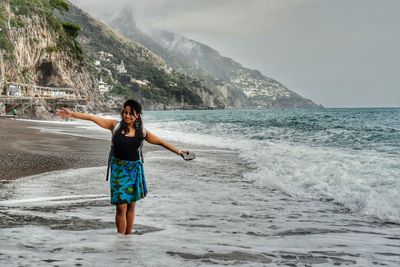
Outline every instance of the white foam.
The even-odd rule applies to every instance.
[[[215,136],[206,134],[189,132],[190,131],[182,130],[183,131],[166,129],[158,126],[156,124],[148,123],[146,126],[147,129],[156,135],[163,139],[165,139],[171,142],[179,142],[196,145],[206,146],[219,148],[226,149],[239,149],[242,147],[237,143],[241,141],[239,139],[221,136]],[[182,126],[178,129],[184,129]]]
[[[255,166],[256,170],[246,174],[245,178],[267,186],[278,188],[288,194],[314,198],[328,198],[342,204],[356,212],[378,217],[383,220],[400,222],[400,205],[397,200],[400,193],[400,167],[397,159],[386,154],[364,150],[357,151],[343,148],[323,147],[315,147],[279,141],[251,140],[252,133],[247,129],[242,129],[242,135],[237,134],[238,130],[236,124],[217,123],[210,126],[197,121],[161,121],[149,120],[144,126],[158,136],[171,142],[181,142],[189,144],[215,147],[221,149],[230,149],[239,151],[241,156]],[[77,127],[99,131],[99,127],[95,125],[86,123]],[[266,129],[271,132],[275,129]]]
[[[57,124],[57,125],[61,124],[78,125],[83,123],[83,121],[79,120],[46,120],[42,120],[24,119],[19,119],[17,120],[24,121],[37,123],[46,124]]]
[[[275,142],[246,139],[249,135],[239,136],[233,133],[227,134],[230,127],[215,125],[207,130],[212,134],[204,134],[206,126],[198,122],[187,121],[183,122],[169,122],[147,123],[148,127],[161,137],[173,142],[178,142],[238,150],[241,156],[255,166],[256,170],[246,174],[246,179],[253,180],[263,185],[278,188],[289,195],[313,198],[328,198],[344,205],[354,211],[373,216],[385,221],[400,222],[400,205],[397,200],[400,193],[400,169],[398,159],[384,153],[364,151],[330,147],[317,147],[288,143],[283,141]]]
[[[301,256],[320,256],[311,252],[326,248],[339,260],[349,258],[362,267],[380,258],[383,264],[398,264],[391,256],[381,256],[379,252],[397,253],[396,240],[386,238],[399,236],[399,229],[392,227],[361,226],[341,225],[358,221],[361,216],[350,214],[341,214],[332,209],[332,203],[304,202],[281,200],[282,194],[247,183],[238,183],[238,176],[232,177],[223,173],[224,168],[230,168],[230,161],[223,163],[213,160],[206,164],[196,161],[191,162],[192,166],[172,162],[177,158],[171,154],[164,152],[167,156],[161,161],[147,161],[145,170],[150,194],[137,204],[135,223],[159,228],[163,230],[141,235],[124,236],[117,235],[113,221],[116,208],[106,205],[69,205],[69,201],[95,201],[108,194],[108,184],[104,181],[105,167],[57,171],[18,179],[3,186],[14,201],[23,201],[20,206],[14,206],[15,202],[7,202],[12,205],[1,210],[6,219],[19,218],[27,226],[11,225],[0,230],[2,242],[1,250],[3,255],[0,264],[39,265],[46,263],[69,266],[79,263],[86,265],[103,265],[164,266],[178,266],[219,265],[215,262],[209,264],[201,259],[185,259],[179,256],[169,254],[176,252],[188,255],[217,255],[241,252],[256,255],[262,253],[272,254],[272,266],[286,264],[288,259],[280,256],[281,252],[289,257],[297,255],[303,260],[295,263],[302,264],[308,259]],[[309,159],[314,159],[317,167],[320,163],[319,155],[325,155],[325,160],[347,155],[349,160],[357,159],[358,155],[343,151],[322,151],[307,147],[242,140],[234,138],[242,156],[260,165],[257,171],[247,177],[270,186],[287,182],[296,188],[295,180],[291,180],[290,169],[281,181],[273,174],[266,180],[265,171],[270,167],[278,174],[282,174],[287,166],[292,166],[292,173],[296,174],[297,164],[306,166]],[[207,142],[206,137],[210,138],[212,143],[217,143],[223,136],[216,138],[210,135],[193,132],[187,135],[200,138],[194,142]],[[288,217],[296,213],[304,214],[303,219],[307,219],[309,214],[313,214],[314,221],[306,222]],[[265,263],[244,260],[239,266],[261,266]],[[301,234],[304,227],[316,230],[314,234]],[[147,158],[153,159],[152,154],[159,155],[164,151],[153,151]],[[65,202],[65,208],[47,204],[59,204]],[[220,260],[221,264],[232,264],[236,262]],[[79,225],[87,226],[88,230],[79,230]],[[298,230],[300,234],[281,234]],[[208,167],[214,168],[215,173],[209,173]],[[237,163],[237,157],[227,158]],[[264,165],[265,159],[269,159],[270,165]],[[265,220],[262,216],[267,214],[271,219]],[[264,235],[255,237],[248,232]],[[107,223],[95,228],[98,222]],[[346,254],[341,257],[344,245]],[[192,175],[185,177],[189,169]],[[316,185],[320,182],[315,174]],[[305,168],[305,175],[311,172]],[[255,217],[244,218],[247,214]],[[328,212],[319,212],[324,208]],[[320,266],[329,266],[330,262]]]
[[[0,205],[6,206],[9,205],[19,204],[26,203],[43,202],[56,201],[70,199],[80,200],[89,199],[97,199],[107,197],[106,195],[73,195],[75,196],[65,195],[67,196],[53,197],[42,197],[34,198],[16,199],[12,200],[0,201]]]
[[[254,172],[246,173],[246,178],[253,180],[265,185],[275,187],[293,196],[302,196],[316,198],[328,198],[344,205],[354,211],[377,217],[383,220],[400,222],[400,205],[397,200],[400,192],[400,182],[397,178],[400,173],[400,169],[395,167],[399,163],[397,159],[379,153],[357,152],[333,148],[319,148],[282,143],[278,144],[271,143],[266,146],[265,144],[259,145],[265,149],[246,150],[243,155],[258,167]],[[256,151],[257,159],[254,159],[254,151]]]

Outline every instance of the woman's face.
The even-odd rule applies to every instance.
[[[128,106],[124,108],[123,113],[123,120],[128,124],[133,124],[136,120],[138,117],[138,116],[135,110],[132,110],[130,106]]]

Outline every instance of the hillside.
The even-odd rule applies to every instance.
[[[200,80],[177,72],[167,66],[163,59],[142,46],[113,31],[105,25],[95,20],[74,6],[62,0],[7,0],[0,4],[0,44],[3,52],[1,73],[1,92],[9,110],[11,103],[23,114],[31,110],[31,116],[42,117],[49,117],[48,112],[54,112],[59,106],[68,106],[72,108],[82,105],[92,111],[106,110],[110,108],[120,108],[121,101],[129,97],[137,98],[146,109],[161,109],[192,108],[197,109],[224,108],[223,104]],[[105,83],[107,87],[107,93],[99,91]]]
[[[122,34],[135,41],[140,43],[164,59],[167,65],[177,70],[182,73],[198,78],[204,82],[215,94],[220,96],[224,101],[225,105],[233,107],[261,106],[262,107],[279,107],[283,106],[292,107],[319,107],[315,103],[308,99],[306,99],[286,88],[283,84],[271,78],[266,77],[258,71],[249,69],[229,58],[220,55],[217,51],[206,45],[186,38],[178,34],[163,30],[155,30],[145,33],[138,28],[134,20],[134,16],[132,12],[128,10],[124,10],[117,16],[106,23]]]
[[[82,102],[92,109],[104,106],[104,100],[96,89],[96,82],[83,62],[83,54],[76,40],[76,31],[66,26],[53,15],[54,10],[67,12],[68,6],[63,0],[39,0],[35,1],[21,0],[10,0],[1,2],[0,9],[0,43],[3,55],[2,74],[2,95],[9,94],[11,89],[18,89],[17,96],[28,97],[37,96],[36,109],[30,108],[39,117],[50,111],[54,111],[50,103],[51,94],[58,93],[62,94],[67,93],[72,97],[59,104],[76,105]],[[24,108],[22,101],[17,108]],[[52,88],[65,88],[61,90],[56,91]],[[35,86],[42,86],[42,90]]]
[[[78,8],[71,6],[69,12],[65,12],[58,17],[65,21],[70,21],[81,26],[81,30],[78,39],[84,51],[86,64],[90,67],[91,72],[100,80],[100,79],[112,86],[111,94],[120,94],[139,99],[146,108],[154,109],[171,108],[223,108],[224,106],[220,100],[205,86],[199,80],[175,71],[167,66],[164,60],[146,48],[142,45],[114,32],[105,25],[93,19],[89,15]]]

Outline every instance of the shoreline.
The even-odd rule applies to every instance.
[[[33,122],[8,119],[0,119],[0,156],[3,160],[0,163],[0,180],[14,180],[22,177],[39,174],[51,171],[89,167],[103,166],[107,164],[107,160],[109,148],[109,142],[102,140],[90,138],[61,134],[45,132],[29,127],[38,127],[37,123]]]
[[[40,126],[36,121],[7,119],[0,119],[0,157],[5,160],[0,161],[0,182],[6,182],[29,176],[55,171],[81,168],[106,166],[110,147],[110,141],[99,138],[98,134],[94,133],[93,138],[82,136],[76,130],[76,125],[63,124],[55,125],[51,122],[42,121]],[[158,146],[146,143],[143,148],[144,159],[145,161],[147,152],[161,150]],[[47,127],[57,129],[63,128],[64,132],[41,131],[42,127]],[[173,143],[179,147],[185,148],[188,144],[179,143]],[[104,173],[104,180],[107,174]]]

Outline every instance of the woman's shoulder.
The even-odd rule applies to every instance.
[[[112,132],[114,133],[116,132],[120,129],[118,128],[121,128],[121,121],[116,120],[114,121],[113,122]]]
[[[142,134],[145,139],[147,133],[147,129],[144,127],[142,127]]]

